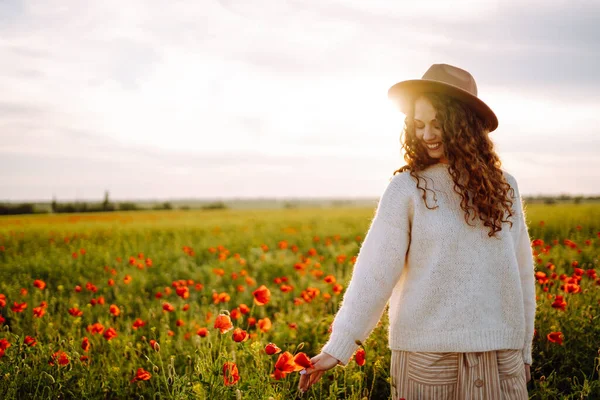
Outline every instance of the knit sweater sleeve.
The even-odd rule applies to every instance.
[[[536,309],[534,259],[531,246],[531,242],[526,223],[526,214],[516,180],[513,180],[516,197],[516,201],[518,221],[518,229],[516,247],[517,257],[519,268],[519,272],[522,289],[524,303],[525,321],[525,337],[523,351],[524,364],[532,364],[532,349]]]
[[[360,248],[348,286],[343,297],[342,303],[333,321],[331,334],[322,351],[340,360],[342,365],[346,365],[358,346],[357,341],[364,342],[379,321],[394,287],[398,280],[403,269],[410,240],[409,207],[411,201],[407,189],[407,180],[404,172],[393,176],[380,199],[369,229]]]

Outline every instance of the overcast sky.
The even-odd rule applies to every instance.
[[[480,97],[498,114],[499,128],[491,134],[504,168],[516,177],[523,195],[546,194],[600,194],[600,1],[482,1],[236,0],[156,1],[0,0],[0,200],[101,199],[107,189],[112,199],[146,199],[264,197],[375,197],[381,194],[394,170],[404,165],[399,141],[403,118],[387,99],[387,89],[400,80],[420,78],[432,63],[448,63],[470,71],[476,79]]]

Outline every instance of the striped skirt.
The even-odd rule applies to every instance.
[[[491,400],[519,400],[528,399],[528,395],[524,363],[521,350],[511,349],[504,349],[484,352],[466,352],[462,353],[452,352],[414,352],[393,350],[391,361],[391,381],[392,400],[398,400],[402,399],[411,400],[431,399],[438,400],[462,400],[466,399]]]

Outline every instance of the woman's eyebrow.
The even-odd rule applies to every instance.
[[[421,119],[413,118],[414,121],[422,122],[424,121],[419,120]],[[432,122],[437,122],[437,118],[435,118],[430,121]]]

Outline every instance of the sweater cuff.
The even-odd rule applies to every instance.
[[[523,359],[525,364],[531,364],[532,362],[532,343],[530,342],[526,344],[522,351]]]
[[[340,334],[334,334],[332,331],[329,341],[322,347],[321,352],[324,352],[334,357],[340,361],[343,366],[347,365],[355,351],[358,349],[359,345],[355,343],[355,341],[347,337]]]

